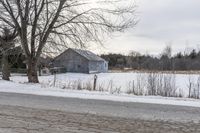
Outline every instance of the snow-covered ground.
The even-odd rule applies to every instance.
[[[49,96],[68,97],[77,98],[90,99],[105,100],[109,100],[123,102],[137,102],[146,103],[165,104],[176,105],[187,106],[200,107],[200,100],[191,99],[187,98],[169,98],[158,96],[136,96],[132,94],[127,94],[128,89],[130,89],[131,84],[134,83],[140,79],[141,83],[145,86],[148,79],[149,74],[145,73],[107,73],[97,74],[98,78],[97,81],[97,85],[98,91],[92,91],[86,90],[88,89],[92,89],[94,80],[94,74],[89,74],[68,73],[66,74],[60,74],[56,75],[56,83],[54,87],[54,75],[47,76],[43,76],[39,77],[40,84],[33,84],[27,83],[27,77],[25,76],[15,75],[11,77],[11,82],[0,80],[0,92],[5,92],[20,93],[27,94],[42,95]],[[188,85],[190,80],[194,85],[198,81],[199,75],[189,75],[177,74],[172,76],[175,82],[176,88],[183,90],[184,93],[188,93]],[[83,88],[86,87],[85,90],[78,90]]]
[[[104,92],[90,91],[84,90],[80,91],[78,90],[74,90],[62,89],[54,87],[42,87],[42,85],[40,84],[33,84],[23,83],[9,82],[0,80],[0,92],[20,93],[25,94],[41,95],[46,96],[66,97],[75,98],[87,99],[106,100],[121,102],[131,102],[148,103],[161,104],[176,105],[183,106],[200,107],[200,100],[191,99],[185,98],[169,98],[157,96],[137,96],[125,94],[111,94],[108,92]]]
[[[128,73],[103,73],[97,74],[98,78],[97,79],[97,90],[102,91],[113,93],[119,92],[120,93],[126,93],[131,89],[133,89],[133,83],[134,85],[135,90],[139,84],[140,88],[146,90],[144,89],[148,87],[148,79],[149,73],[142,73],[130,72]],[[71,73],[68,73],[64,74],[57,74],[56,77],[56,82],[55,86],[62,89],[71,89],[75,90],[79,88],[91,89],[93,88],[94,80],[94,75],[96,74],[89,74]],[[193,88],[197,86],[196,85],[200,84],[200,75],[196,74],[190,74],[192,75],[184,74],[161,74],[158,76],[162,75],[164,75],[163,79],[165,78],[171,80],[167,82],[169,82],[174,85],[177,91],[178,91],[182,92],[184,96],[188,95],[190,83],[191,83]],[[40,82],[42,87],[45,87],[54,86],[54,77],[55,76],[52,75],[48,76],[43,76],[39,77]],[[28,82],[27,77],[25,76],[12,76],[11,80],[15,82],[21,83]]]

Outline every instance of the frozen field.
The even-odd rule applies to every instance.
[[[193,90],[197,91],[198,88],[200,84],[200,79],[198,74],[194,74],[190,75],[186,74],[163,74],[135,73],[100,73],[102,74],[97,74],[97,83],[96,90],[99,91],[104,91],[112,93],[130,93],[131,90],[135,89],[135,91],[143,91],[143,95],[146,94],[147,88],[153,88],[158,89],[168,84],[170,90],[170,87],[185,96],[187,96],[189,92],[189,87]],[[93,89],[94,79],[94,74],[87,74],[71,73],[67,73],[65,74],[58,74],[57,73],[56,78],[52,75],[48,76],[43,76],[39,77],[40,83],[43,88],[48,87],[57,87],[62,89],[81,90],[91,90]],[[10,79],[14,81],[14,82],[23,83],[27,82],[27,77],[23,76],[14,76]]]

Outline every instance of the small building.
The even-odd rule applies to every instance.
[[[67,72],[85,73],[98,73],[107,72],[108,70],[108,62],[95,54],[89,51],[85,50],[75,49],[70,48],[55,58],[52,63],[54,68],[55,67],[58,68],[58,67],[63,68],[65,68]]]

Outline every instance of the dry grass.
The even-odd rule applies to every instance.
[[[185,71],[166,71],[152,70],[141,70],[127,69],[113,69],[108,71],[111,73],[127,73],[131,72],[138,73],[153,73],[151,72],[155,73],[168,74],[200,74],[200,71],[195,70]]]

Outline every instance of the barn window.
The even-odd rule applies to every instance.
[[[79,68],[82,66],[78,65],[78,69]]]

